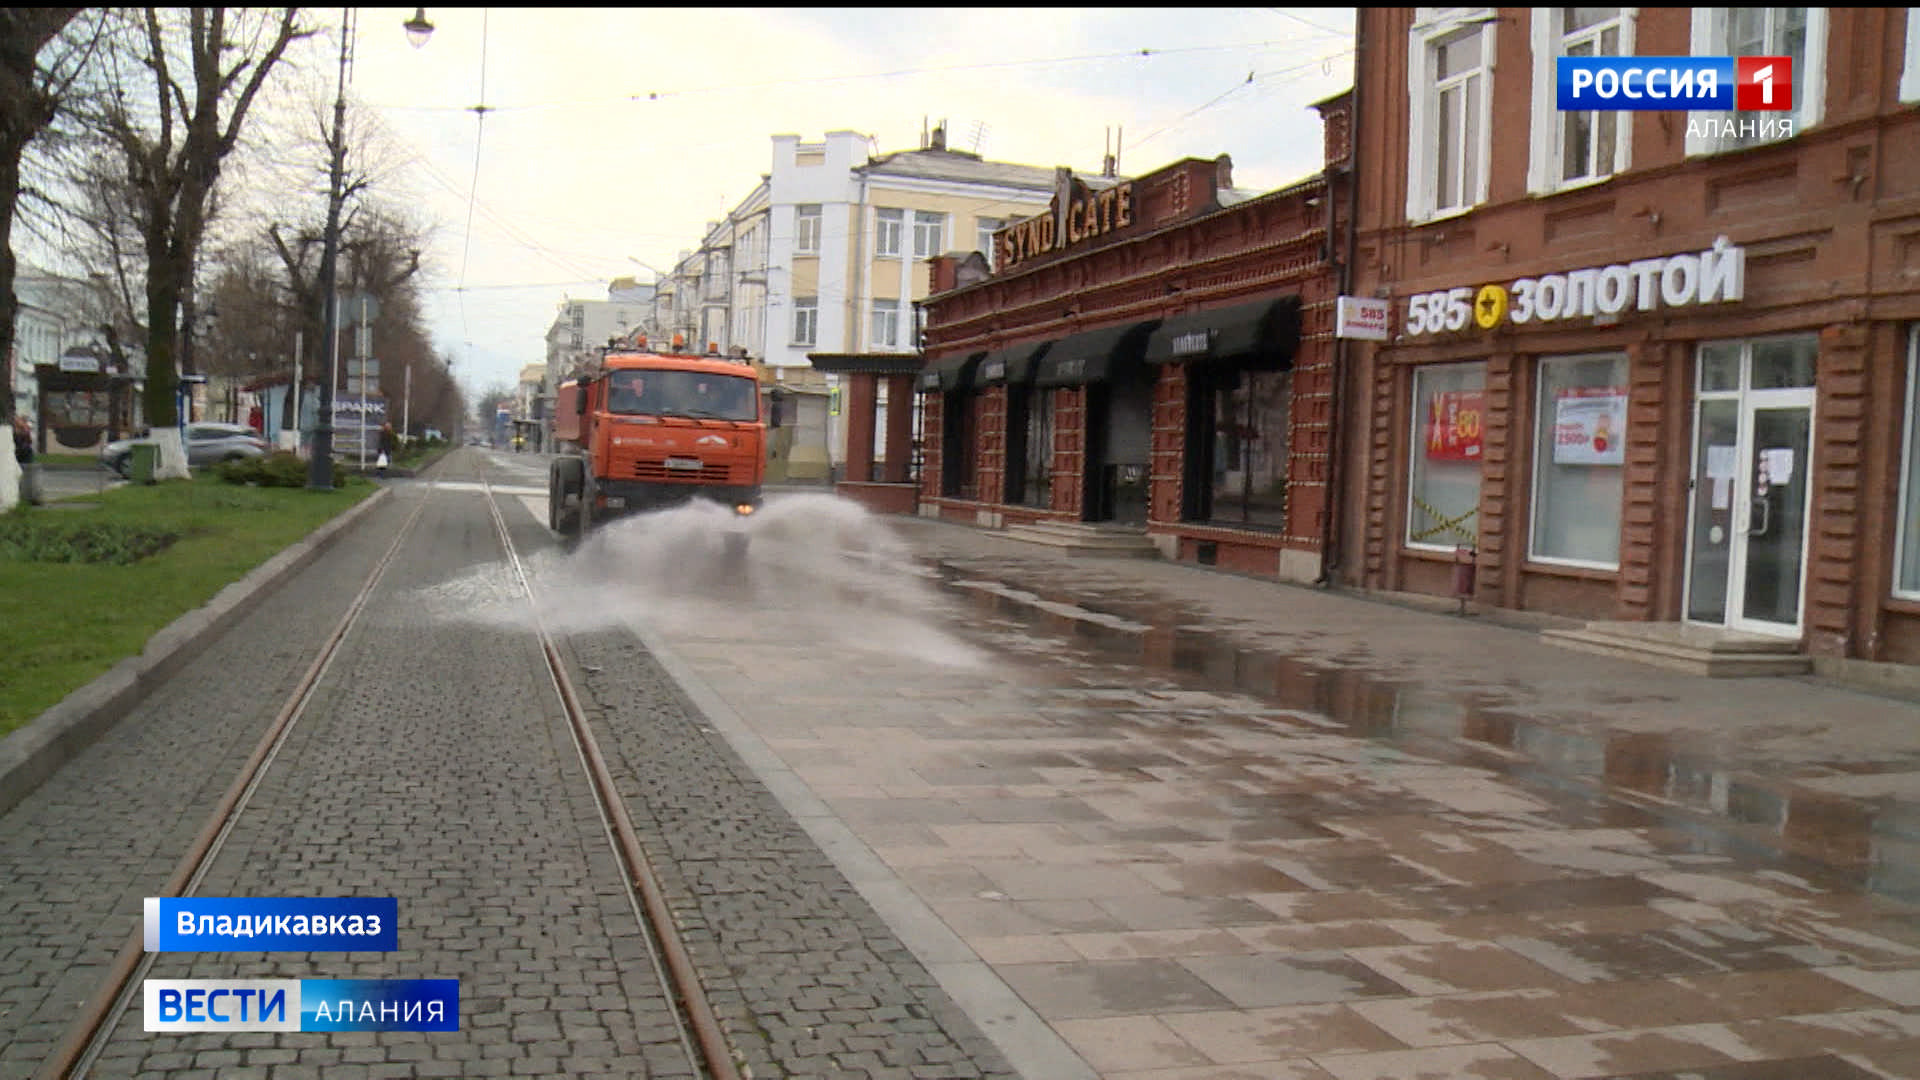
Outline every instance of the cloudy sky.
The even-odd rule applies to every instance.
[[[917,148],[924,118],[949,121],[950,144],[999,160],[1097,171],[1108,129],[1124,132],[1121,172],[1138,175],[1184,156],[1232,155],[1237,186],[1272,189],[1312,173],[1319,165],[1319,119],[1308,105],[1351,84],[1351,9],[1210,9],[426,9],[438,30],[424,49],[411,49],[400,27],[412,9],[361,9],[350,101],[366,107],[400,153],[381,185],[434,225],[427,284],[433,334],[470,388],[513,379],[523,364],[544,359],[544,334],[565,297],[603,298],[607,279],[670,265],[769,170],[770,136],[850,129],[874,136],[881,151]],[[308,80],[327,74],[319,55],[338,46],[337,28],[298,61]]]

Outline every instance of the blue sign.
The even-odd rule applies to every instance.
[[[1563,111],[1608,110],[1706,110],[1729,111],[1735,109],[1736,62],[1734,57],[1560,56],[1556,58],[1557,107]]]
[[[144,931],[146,951],[250,951],[397,951],[397,898],[254,898],[146,897]]]
[[[394,1032],[459,1031],[459,981],[455,979],[321,980],[268,979],[258,980],[147,980],[143,984],[143,1027],[146,1032],[329,1031]]]

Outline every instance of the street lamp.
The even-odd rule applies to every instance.
[[[337,261],[340,244],[340,219],[343,201],[345,89],[354,34],[355,8],[343,8],[339,75],[329,148],[330,156],[328,205],[319,278],[324,298],[323,358],[332,353],[338,333]],[[333,413],[333,378],[331,374],[321,382],[313,444],[308,466],[308,490],[328,490],[332,489]],[[402,24],[415,48],[422,47],[435,29],[425,17],[424,8],[418,8],[414,17]]]
[[[423,8],[417,8],[415,16],[403,23],[410,45],[416,49],[422,48],[433,34],[435,27],[426,17]]]

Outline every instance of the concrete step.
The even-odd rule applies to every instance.
[[[1048,546],[1070,554],[1079,554],[1150,558],[1159,558],[1159,549],[1139,529],[1076,523],[1039,522],[1009,526],[1004,532],[1008,538]]]
[[[1604,621],[1587,623],[1582,629],[1550,629],[1542,631],[1544,641],[1584,652],[1620,657],[1688,673],[1712,677],[1795,676],[1811,673],[1812,659],[1798,652],[1798,641],[1687,624]]]

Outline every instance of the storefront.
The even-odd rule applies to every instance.
[[[951,260],[935,262],[935,292],[927,301],[927,362],[918,382],[926,458],[919,512],[993,528],[1045,523],[1138,533],[1171,558],[1261,575],[1314,580],[1324,546],[1333,427],[1333,247],[1345,195],[1320,176],[1262,196],[1234,190],[1226,159],[1182,161],[1135,180],[1064,178],[1050,228],[1045,216],[1011,224],[998,240],[997,272],[961,285]],[[1345,144],[1329,135],[1330,160],[1344,160]],[[1344,96],[1322,107],[1328,115],[1346,107]]]
[[[1513,9],[1487,19],[1456,9],[1364,9],[1359,34],[1382,62],[1361,66],[1361,163],[1355,294],[1390,300],[1390,340],[1357,347],[1344,389],[1356,404],[1340,452],[1342,484],[1334,578],[1370,589],[1453,597],[1462,561],[1471,558],[1470,597],[1479,604],[1593,621],[1664,623],[1709,637],[1763,635],[1821,658],[1920,662],[1920,467],[1914,326],[1920,323],[1920,247],[1894,241],[1909,232],[1920,159],[1920,110],[1893,94],[1900,70],[1881,12],[1797,8],[1821,33],[1779,39],[1811,72],[1844,72],[1849,94],[1822,102],[1817,79],[1795,81],[1804,109],[1784,122],[1733,124],[1702,113],[1560,113],[1537,87],[1556,56],[1593,36],[1568,9]],[[1661,9],[1580,9],[1576,16],[1631,35],[1640,56],[1685,55],[1706,19],[1673,19]],[[1460,129],[1445,141],[1419,111],[1454,108],[1470,94],[1511,123]],[[1518,35],[1497,72],[1480,50],[1495,24]]]
[[[1056,404],[1070,395],[1075,400],[1081,449],[1077,473],[1062,480],[1079,488],[1080,520],[1146,527],[1148,520],[1150,433],[1156,372],[1143,362],[1147,337],[1160,323],[1150,319],[1082,332],[1056,341],[1037,362],[1032,388]]]
[[[114,370],[112,364],[88,349],[75,349],[62,356],[57,363],[36,365],[39,409],[34,426],[42,453],[94,452],[110,441],[132,434],[136,418],[135,379]]]
[[[1483,603],[1588,619],[1674,622],[1811,643],[1822,638],[1874,659],[1920,660],[1916,532],[1915,333],[1910,319],[1866,320],[1860,298],[1801,299],[1809,290],[1803,272],[1752,255],[1780,248],[1773,237],[1743,244],[1720,240],[1692,251],[1629,251],[1609,263],[1417,292],[1401,301],[1404,330],[1393,346],[1375,350],[1366,374],[1375,400],[1373,478],[1365,543],[1370,588],[1452,595],[1455,564],[1469,551],[1477,571],[1473,596]]]

